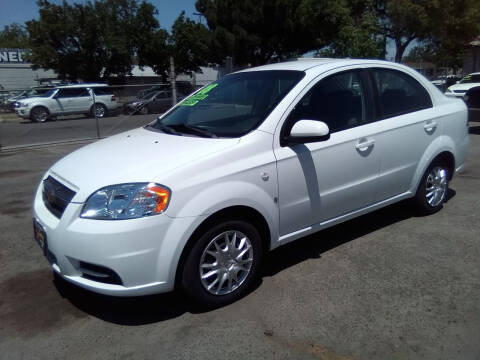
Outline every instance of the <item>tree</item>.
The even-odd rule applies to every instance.
[[[9,24],[11,25],[6,25],[2,31],[0,31],[0,47],[7,48],[18,48],[25,49],[29,47],[29,41],[28,34],[24,27],[16,23]]]
[[[165,71],[165,64],[154,62],[159,59],[157,55],[166,47],[164,34],[155,18],[156,10],[152,5],[143,1],[139,3],[135,0],[102,0],[70,5],[64,1],[61,5],[52,4],[47,0],[39,0],[38,5],[40,9],[40,19],[30,21],[26,23],[31,42],[31,54],[30,58],[35,67],[52,69],[58,73],[61,78],[76,79],[82,79],[86,81],[93,81],[115,75],[122,77],[129,74],[136,61],[140,66],[151,65],[159,72]]]
[[[383,34],[394,41],[396,48],[395,61],[400,62],[408,46],[414,41],[430,43],[436,48],[446,50],[446,54],[454,55],[469,41],[480,33],[480,17],[479,13],[480,3],[476,0],[377,0],[376,4],[379,21]]]
[[[342,14],[346,10],[335,0],[245,0],[241,1],[225,0],[197,0],[196,9],[205,16],[208,26],[212,32],[212,51],[219,62],[227,56],[233,56],[237,64],[244,65],[256,65],[268,62],[283,60],[293,56],[297,56],[310,50],[314,50],[329,44],[332,38],[339,28],[338,23],[343,20]]]
[[[338,2],[346,10],[343,14],[343,19],[340,23],[339,29],[333,36],[331,43],[325,48],[317,51],[316,56],[337,57],[370,58],[385,58],[385,36],[382,35],[381,30],[377,22],[376,10],[375,5],[373,0],[342,0]]]
[[[176,73],[198,71],[200,66],[204,66],[208,65],[210,56],[211,32],[203,25],[185,17],[185,12],[182,12],[173,24],[172,29],[171,36],[169,40],[170,44],[171,54],[175,60]]]

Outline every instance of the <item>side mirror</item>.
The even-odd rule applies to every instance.
[[[329,129],[327,124],[321,121],[311,120],[300,120],[295,123],[291,130],[289,135],[285,136],[282,140],[282,146],[287,146],[293,144],[307,143],[323,141],[328,140],[330,136]]]

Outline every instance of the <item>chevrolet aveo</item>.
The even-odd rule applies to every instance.
[[[199,304],[222,305],[245,295],[258,273],[265,252],[306,235],[407,198],[412,198],[417,207],[425,213],[433,213],[441,208],[446,198],[449,180],[463,167],[469,143],[466,105],[460,100],[446,97],[417,72],[399,64],[368,60],[301,60],[254,68],[228,75],[196,92],[147,126],[104,139],[80,149],[60,160],[47,171],[35,195],[33,212],[35,235],[54,271],[69,282],[98,293],[123,296],[143,295],[181,289]]]

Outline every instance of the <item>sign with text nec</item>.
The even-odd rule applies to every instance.
[[[27,54],[27,50],[23,49],[16,49],[0,48],[0,63],[26,63],[25,56]]]

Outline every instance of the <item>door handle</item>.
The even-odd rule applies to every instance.
[[[365,151],[374,145],[375,141],[374,139],[371,139],[367,140],[359,140],[356,144],[355,146],[357,150],[361,151]]]
[[[424,126],[424,130],[428,133],[434,132],[437,126],[437,122],[435,121],[428,121]]]

